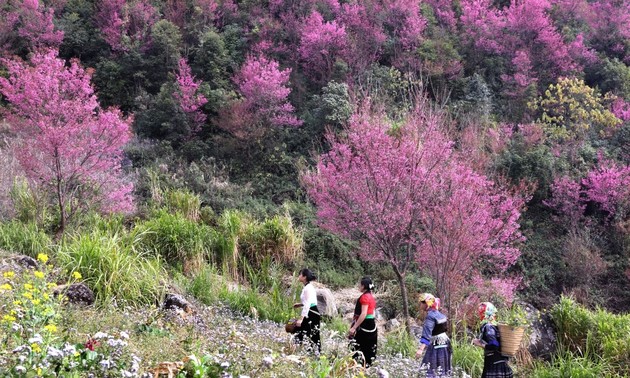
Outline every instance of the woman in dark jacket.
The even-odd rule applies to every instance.
[[[375,313],[376,303],[371,291],[374,287],[372,280],[368,277],[364,277],[359,284],[359,288],[362,292],[356,303],[354,312],[353,321],[348,335],[353,341],[351,345],[355,353],[353,357],[356,361],[366,366],[370,366],[376,357],[377,347],[377,335],[378,333],[375,321]]]
[[[491,302],[484,302],[479,305],[478,312],[481,322],[481,328],[479,338],[473,340],[473,344],[484,349],[484,366],[481,378],[513,378],[513,373],[508,364],[508,358],[500,354],[500,336],[496,321],[496,308]]]
[[[420,340],[420,346],[416,354],[416,358],[420,358],[424,352],[421,369],[426,370],[426,377],[446,377],[450,376],[452,367],[451,366],[452,349],[450,340],[447,334],[447,317],[439,311],[440,300],[429,293],[425,293],[420,295],[420,309],[427,312],[423,325],[422,336]]]

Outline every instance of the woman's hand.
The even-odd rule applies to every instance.
[[[425,351],[426,346],[423,343],[417,351],[415,357],[416,359],[420,359],[423,355]]]
[[[354,337],[356,333],[356,329],[354,328],[350,328],[350,330],[348,332],[348,336],[349,338],[353,338]]]
[[[480,340],[475,338],[474,340],[473,338],[472,344],[475,346],[483,348],[485,347],[484,343]]]
[[[295,323],[296,327],[299,327],[297,328],[301,327],[302,323],[302,319],[298,319]]]

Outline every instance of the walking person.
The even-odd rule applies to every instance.
[[[301,315],[295,323],[297,328],[296,339],[298,342],[303,343],[308,340],[311,348],[315,349],[317,353],[321,352],[320,327],[321,316],[317,306],[317,297],[315,288],[311,282],[317,279],[313,272],[305,268],[299,272],[298,280],[304,285],[300,297],[301,302],[294,304],[294,308],[302,307]]]
[[[378,333],[375,320],[375,314],[376,302],[372,294],[374,286],[371,278],[367,277],[363,277],[359,284],[359,288],[362,293],[356,302],[353,319],[348,335],[352,341],[351,346],[355,352],[353,358],[362,365],[369,367],[376,358]]]
[[[481,378],[513,378],[513,373],[508,363],[508,357],[503,356],[500,352],[500,334],[497,326],[496,317],[497,308],[492,303],[488,302],[482,302],[478,308],[478,312],[481,322],[481,328],[479,338],[473,340],[473,345],[480,347],[484,349],[484,366]]]
[[[426,316],[423,325],[419,348],[416,354],[416,358],[420,358],[424,354],[422,361],[422,370],[427,369],[426,373],[426,377],[449,377],[452,369],[451,362],[452,352],[451,343],[447,333],[447,317],[439,311],[440,300],[429,293],[422,293],[419,298],[421,311],[426,311]]]

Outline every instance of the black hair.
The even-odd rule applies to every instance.
[[[369,277],[363,277],[360,282],[360,283],[363,287],[365,290],[370,292],[373,290],[374,286],[372,279]]]
[[[317,278],[313,272],[307,268],[303,268],[305,269],[300,270],[299,274],[305,277],[308,283],[309,282],[310,282],[317,279]]]

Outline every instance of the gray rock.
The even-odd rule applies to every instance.
[[[17,256],[15,260],[20,266],[33,269],[37,267],[38,266],[38,262],[34,258],[24,255],[22,256]]]
[[[95,297],[94,293],[88,286],[83,283],[72,283],[74,284],[56,286],[53,291],[53,293],[55,296],[63,294],[69,303],[77,304],[82,305],[91,305],[95,302]]]
[[[336,316],[338,312],[334,297],[331,291],[327,288],[316,288],[317,301],[317,305],[321,315],[332,317]]]
[[[171,309],[175,310],[180,309],[185,312],[189,312],[192,310],[192,306],[182,295],[176,294],[168,293],[170,294],[166,294],[164,301],[161,307],[166,310]]]
[[[385,328],[388,332],[399,327],[400,325],[400,323],[396,318],[388,320],[385,324]]]
[[[556,339],[555,328],[551,317],[547,314],[541,312],[528,303],[521,302],[517,304],[523,308],[530,323],[529,330],[529,345],[528,349],[532,357],[550,360],[556,349]]]

